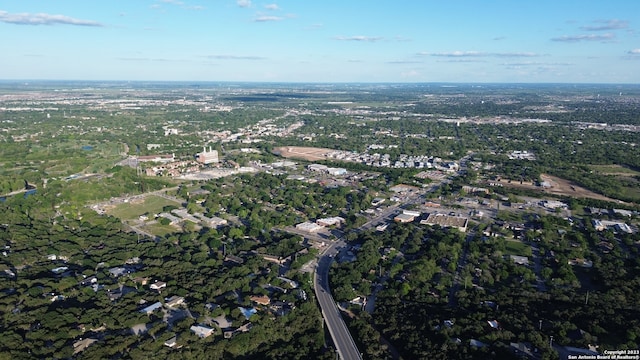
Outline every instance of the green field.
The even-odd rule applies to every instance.
[[[116,217],[122,220],[136,219],[139,216],[145,213],[154,214],[162,212],[163,207],[169,205],[180,205],[175,202],[155,195],[150,195],[145,197],[143,201],[138,203],[134,202],[123,203],[108,211],[108,214]]]
[[[525,256],[531,256],[531,250],[530,246],[519,241],[506,241],[505,248],[505,253],[512,255]]]
[[[634,170],[629,168],[613,164],[615,165],[588,165],[594,172],[605,175],[615,175],[632,176],[636,176],[640,175],[640,172]]]
[[[146,225],[142,228],[143,230],[148,232],[157,236],[162,236],[173,233],[180,232],[182,231],[180,230],[174,226],[170,225],[162,225],[156,222],[155,223]]]

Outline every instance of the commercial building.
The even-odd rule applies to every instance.
[[[407,223],[412,222],[415,220],[415,216],[409,214],[404,213],[397,215],[394,219],[395,222],[403,223]]]
[[[304,223],[300,223],[295,226],[298,230],[307,232],[312,233],[316,232],[322,229],[323,229],[323,227],[315,223],[311,222],[302,222]]]
[[[451,216],[444,214],[435,213],[431,213],[426,220],[422,220],[419,224],[428,225],[438,225],[442,227],[453,227],[463,232],[466,232],[468,224],[468,219],[464,217]]]
[[[345,219],[341,217],[330,217],[328,218],[318,219],[315,224],[325,227],[333,226],[334,225],[339,226],[346,221],[345,220]]]
[[[203,151],[201,153],[197,153],[196,156],[197,161],[206,165],[219,162],[219,159],[217,150],[213,150],[210,146],[208,152],[206,148],[207,147],[203,147]]]

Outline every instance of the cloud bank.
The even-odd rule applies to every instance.
[[[237,0],[237,4],[239,7],[246,8],[250,7],[252,5],[251,0]]]
[[[18,13],[12,14],[5,11],[0,11],[0,22],[21,25],[71,25],[80,26],[101,27],[105,25],[95,21],[78,19],[63,15],[58,15],[42,13],[30,14],[32,13]]]
[[[265,57],[255,56],[249,56],[229,55],[208,55],[210,56],[205,56],[210,59],[223,60],[262,60],[266,59]]]
[[[611,19],[609,20],[601,20],[594,22],[600,25],[583,26],[579,28],[586,31],[608,31],[613,30],[624,29],[628,28],[628,22],[616,19]]]
[[[356,36],[338,36],[334,37],[335,40],[346,41],[350,41],[369,42],[374,42],[379,41],[383,39],[383,37],[375,37],[358,35]]]
[[[453,51],[451,52],[439,52],[435,53],[421,52],[415,55],[422,56],[445,57],[455,58],[476,57],[514,57],[518,58],[529,57],[538,57],[542,55],[536,53],[530,52],[511,52],[497,53],[474,51]]]
[[[565,35],[560,37],[552,38],[551,41],[564,42],[571,42],[594,41],[607,41],[615,39],[615,34],[611,33],[606,33],[604,34],[593,34],[571,35]]]

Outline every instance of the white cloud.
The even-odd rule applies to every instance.
[[[385,63],[390,64],[418,64],[422,63],[422,61],[408,60],[395,60],[391,61],[388,61]]]
[[[208,55],[210,56],[206,56],[206,58],[220,60],[262,60],[266,59],[266,58],[258,56],[250,56],[230,55]]]
[[[609,20],[601,20],[594,22],[600,25],[584,26],[580,27],[580,29],[588,31],[606,31],[622,29],[626,29],[628,26],[628,22],[616,19],[611,19]]]
[[[5,11],[0,11],[0,22],[22,25],[59,25],[57,24],[68,25],[84,26],[101,27],[105,25],[95,21],[78,19],[63,15],[58,15],[42,13],[30,14],[32,13],[18,13],[12,14]]]
[[[428,53],[419,53],[419,55],[425,55],[439,57],[470,57],[487,56],[487,53],[476,51],[454,51],[450,52]]]
[[[178,5],[180,6],[185,4],[184,3],[184,2],[176,0],[159,0],[160,2],[169,4]]]
[[[504,66],[513,67],[535,66],[572,66],[576,64],[571,63],[561,63],[557,62],[553,63],[543,62],[512,62],[510,63],[505,63],[501,64]]]
[[[267,10],[278,10],[279,8],[277,4],[273,3],[274,4],[268,4],[264,6]]]
[[[565,35],[560,37],[552,38],[551,41],[566,42],[570,42],[593,41],[609,41],[615,39],[615,34],[611,33],[607,33],[603,34],[593,34],[571,35]]]
[[[237,0],[237,5],[243,8],[247,8],[251,6],[252,5],[251,0]]]
[[[420,52],[415,55],[422,56],[445,57],[455,58],[476,57],[513,57],[517,58],[526,57],[538,57],[542,55],[532,52],[512,52],[496,53],[476,51],[454,51],[450,52],[436,52],[438,53]]]
[[[371,42],[374,42],[379,41],[383,39],[383,37],[376,37],[357,35],[359,36],[338,36],[334,37],[335,40],[348,41]]]
[[[640,55],[640,48],[635,48],[637,49],[633,49],[629,51],[628,52],[629,55]]]
[[[507,53],[494,53],[490,54],[491,56],[502,57],[537,57],[541,55],[531,52],[509,52]]]
[[[259,16],[258,16],[253,20],[256,22],[264,22],[281,21],[285,19],[284,17],[275,16],[261,15]]]

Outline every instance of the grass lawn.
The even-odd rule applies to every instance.
[[[153,224],[148,224],[146,225],[141,229],[157,236],[164,236],[168,234],[179,232],[181,232],[181,230],[176,227],[172,225],[162,225],[158,223],[151,223]]]
[[[526,244],[519,241],[506,241],[505,248],[505,253],[512,255],[525,256],[531,256],[531,250],[530,246]]]
[[[134,202],[125,203],[117,205],[114,209],[109,210],[108,213],[122,220],[126,220],[135,219],[139,216],[147,212],[152,215],[162,212],[163,206],[172,205],[180,206],[177,203],[155,195],[149,195],[144,198],[144,201],[138,203]]]

